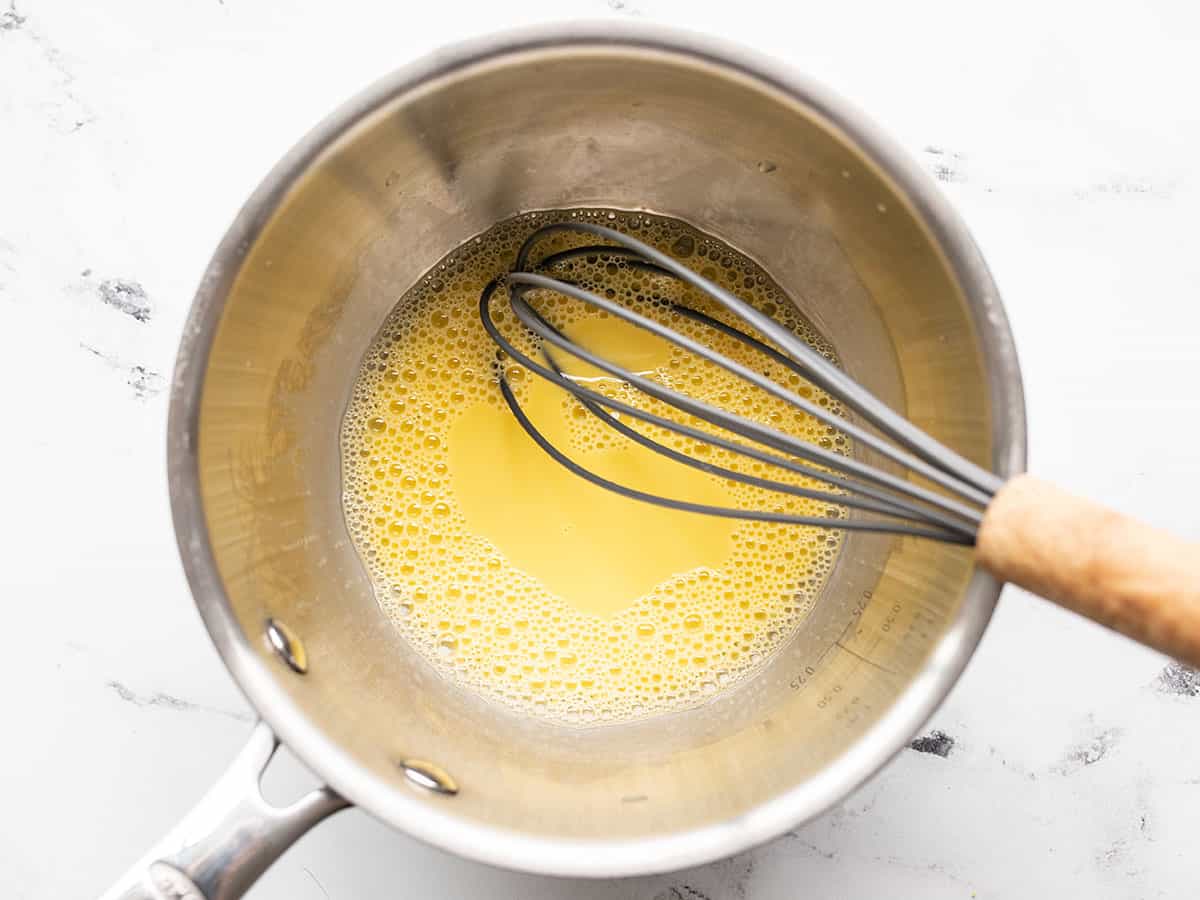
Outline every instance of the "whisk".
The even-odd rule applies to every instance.
[[[629,440],[681,464],[743,484],[823,503],[830,514],[822,516],[709,505],[634,489],[587,469],[546,438],[527,415],[498,361],[498,384],[505,402],[524,431],[552,459],[583,479],[626,497],[672,509],[722,517],[897,535],[975,547],[977,562],[1000,580],[1015,583],[1140,641],[1200,666],[1200,548],[1023,474],[1007,481],[966,459],[909,422],[778,321],[654,247],[613,228],[582,220],[545,225],[532,233],[520,247],[512,271],[484,286],[479,305],[481,322],[504,356],[574,396],[590,414]],[[596,354],[551,324],[528,300],[529,292],[549,291],[603,311],[719,367],[831,427],[904,472],[908,477],[816,444],[675,389]],[[595,293],[552,272],[563,263],[586,257],[613,260],[653,278],[674,279],[707,295],[748,329],[742,330],[683,303],[670,304],[670,311],[737,341],[816,386],[861,418],[863,425],[831,411],[759,371],[612,298]],[[729,438],[598,392],[565,374],[554,351],[565,352],[683,415],[712,425]],[[669,446],[628,424],[629,418],[643,423],[825,486],[816,488],[729,468]],[[540,343],[541,361],[524,352],[503,334],[492,313],[493,299],[506,286],[512,314]],[[552,253],[533,263],[534,249],[547,238],[566,232],[582,233],[601,241]]]

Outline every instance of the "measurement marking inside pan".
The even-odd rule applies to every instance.
[[[847,653],[881,671],[894,677],[899,677],[899,673],[892,670],[851,649],[839,640],[834,643]]]

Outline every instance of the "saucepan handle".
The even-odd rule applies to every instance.
[[[241,753],[192,811],[102,896],[101,900],[233,900],[240,897],[293,842],[324,818],[350,804],[327,787],[314,790],[286,808],[270,806],[261,794],[260,778],[279,744],[268,724],[259,721]]]

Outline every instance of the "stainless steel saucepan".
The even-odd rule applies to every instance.
[[[199,609],[221,656],[261,718],[245,751],[197,808],[106,896],[113,898],[237,898],[290,843],[323,817],[353,802],[415,837],[466,857],[535,873],[603,877],[672,870],[730,855],[808,820],[839,801],[907,743],[955,682],[991,615],[1000,585],[974,567],[971,551],[928,542],[850,534],[824,595],[792,641],[751,681],[698,709],[634,724],[580,730],[524,719],[481,701],[436,674],[381,615],[340,511],[339,425],[360,358],[397,298],[447,250],[519,211],[592,205],[644,209],[685,219],[757,258],[834,344],[849,373],[929,433],[1005,477],[1024,464],[1025,423],[1018,363],[996,288],[962,223],[915,165],[855,112],[814,84],[759,57],[682,33],[608,26],[527,31],[465,44],[404,69],[348,102],[277,165],[240,213],[209,264],[185,329],[174,377],[169,427],[170,490],[181,555]],[[329,786],[282,810],[267,805],[257,781],[279,740]]]

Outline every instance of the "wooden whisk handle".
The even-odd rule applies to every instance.
[[[1032,476],[1021,475],[1008,482],[993,498],[977,535],[977,561],[996,577],[1026,589],[1193,666],[1200,666],[1200,546],[1075,496]]]

